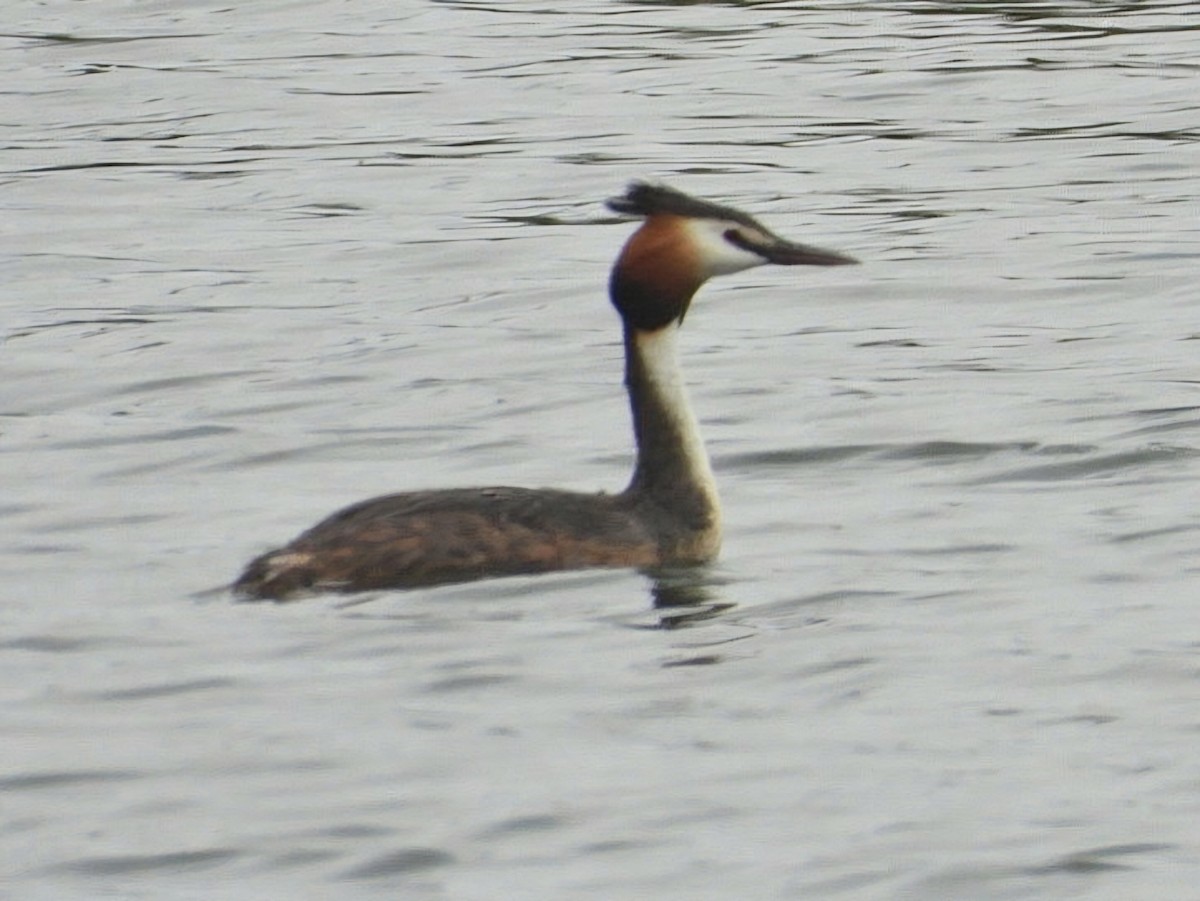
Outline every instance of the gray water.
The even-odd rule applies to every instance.
[[[1200,13],[1188,2],[573,3],[286,0],[108,3],[11,2],[4,6],[0,133],[2,630],[0,637],[0,895],[6,898],[234,899],[1182,899],[1200,898],[1200,513],[1200,328],[1195,301],[1200,232]],[[491,483],[621,488],[631,449],[616,323],[603,292],[609,262],[629,231],[601,203],[638,176],[743,207],[783,234],[860,256],[864,266],[826,271],[759,269],[710,284],[688,315],[683,361],[723,491],[727,540],[715,566],[656,583],[634,572],[589,572],[278,605],[237,605],[219,591],[247,560],[350,501],[405,488]]]

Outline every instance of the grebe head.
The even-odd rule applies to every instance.
[[[767,264],[786,265],[841,265],[857,263],[855,259],[841,254],[785,240],[742,211],[696,198],[662,185],[634,181],[624,195],[606,201],[613,211],[644,217],[646,221],[627,242],[614,267],[610,281],[612,301],[628,324],[638,330],[655,330],[682,320],[695,292],[707,279]]]

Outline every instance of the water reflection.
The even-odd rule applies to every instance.
[[[659,612],[658,627],[664,629],[679,629],[712,619],[737,605],[721,599],[719,589],[723,582],[709,566],[663,568],[644,572],[651,581],[650,593],[654,609]]]
[[[420,592],[434,592],[425,596],[449,602],[462,599],[485,600],[498,606],[507,604],[538,603],[544,589],[565,586],[623,584],[631,570],[611,569],[589,569],[522,576],[482,579],[429,589],[404,589],[371,591],[336,597],[334,608],[345,611],[369,610],[383,603],[392,602],[398,606],[398,611],[384,613],[382,618],[404,618],[409,615],[404,609],[407,599]],[[635,617],[639,629],[677,629],[715,618],[737,606],[722,596],[721,587],[727,583],[727,578],[716,573],[711,566],[700,565],[662,568],[640,571],[647,588],[646,598],[654,615],[651,623],[646,624],[644,611],[621,610],[619,617]],[[229,586],[223,586],[205,593],[207,597],[217,593],[229,597]]]

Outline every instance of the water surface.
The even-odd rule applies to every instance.
[[[165,0],[126,6],[17,2],[5,9],[0,194],[3,247],[0,513],[6,585],[1,649],[0,854],[13,898],[501,898],[1192,899],[1200,877],[1197,721],[1200,428],[1195,290],[1200,222],[1196,81],[1200,40],[1193,4],[1176,2],[794,3],[262,2],[247,6]],[[688,316],[684,362],[725,497],[726,547],[717,565],[656,584],[635,572],[580,573],[278,606],[238,605],[201,591],[228,582],[244,561],[347,502],[392,490],[485,482],[619,489],[630,461],[618,331],[602,291],[609,261],[628,232],[601,204],[633,177],[651,177],[750,210],[782,233],[860,256],[864,266],[830,271],[756,270],[709,285]]]

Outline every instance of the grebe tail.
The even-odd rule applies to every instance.
[[[625,382],[631,405],[636,446],[634,473],[626,489],[615,494],[507,487],[462,488],[394,494],[363,501],[329,516],[288,544],[252,560],[232,589],[244,599],[282,600],[306,593],[413,587],[508,575],[597,567],[648,567],[706,562],[716,555],[722,538],[718,491],[680,373],[675,339],[695,293],[707,279],[766,264],[834,266],[857,262],[841,254],[783,240],[746,213],[662,186],[637,181],[607,206],[645,220],[625,244],[612,270],[608,288],[624,326]]]

